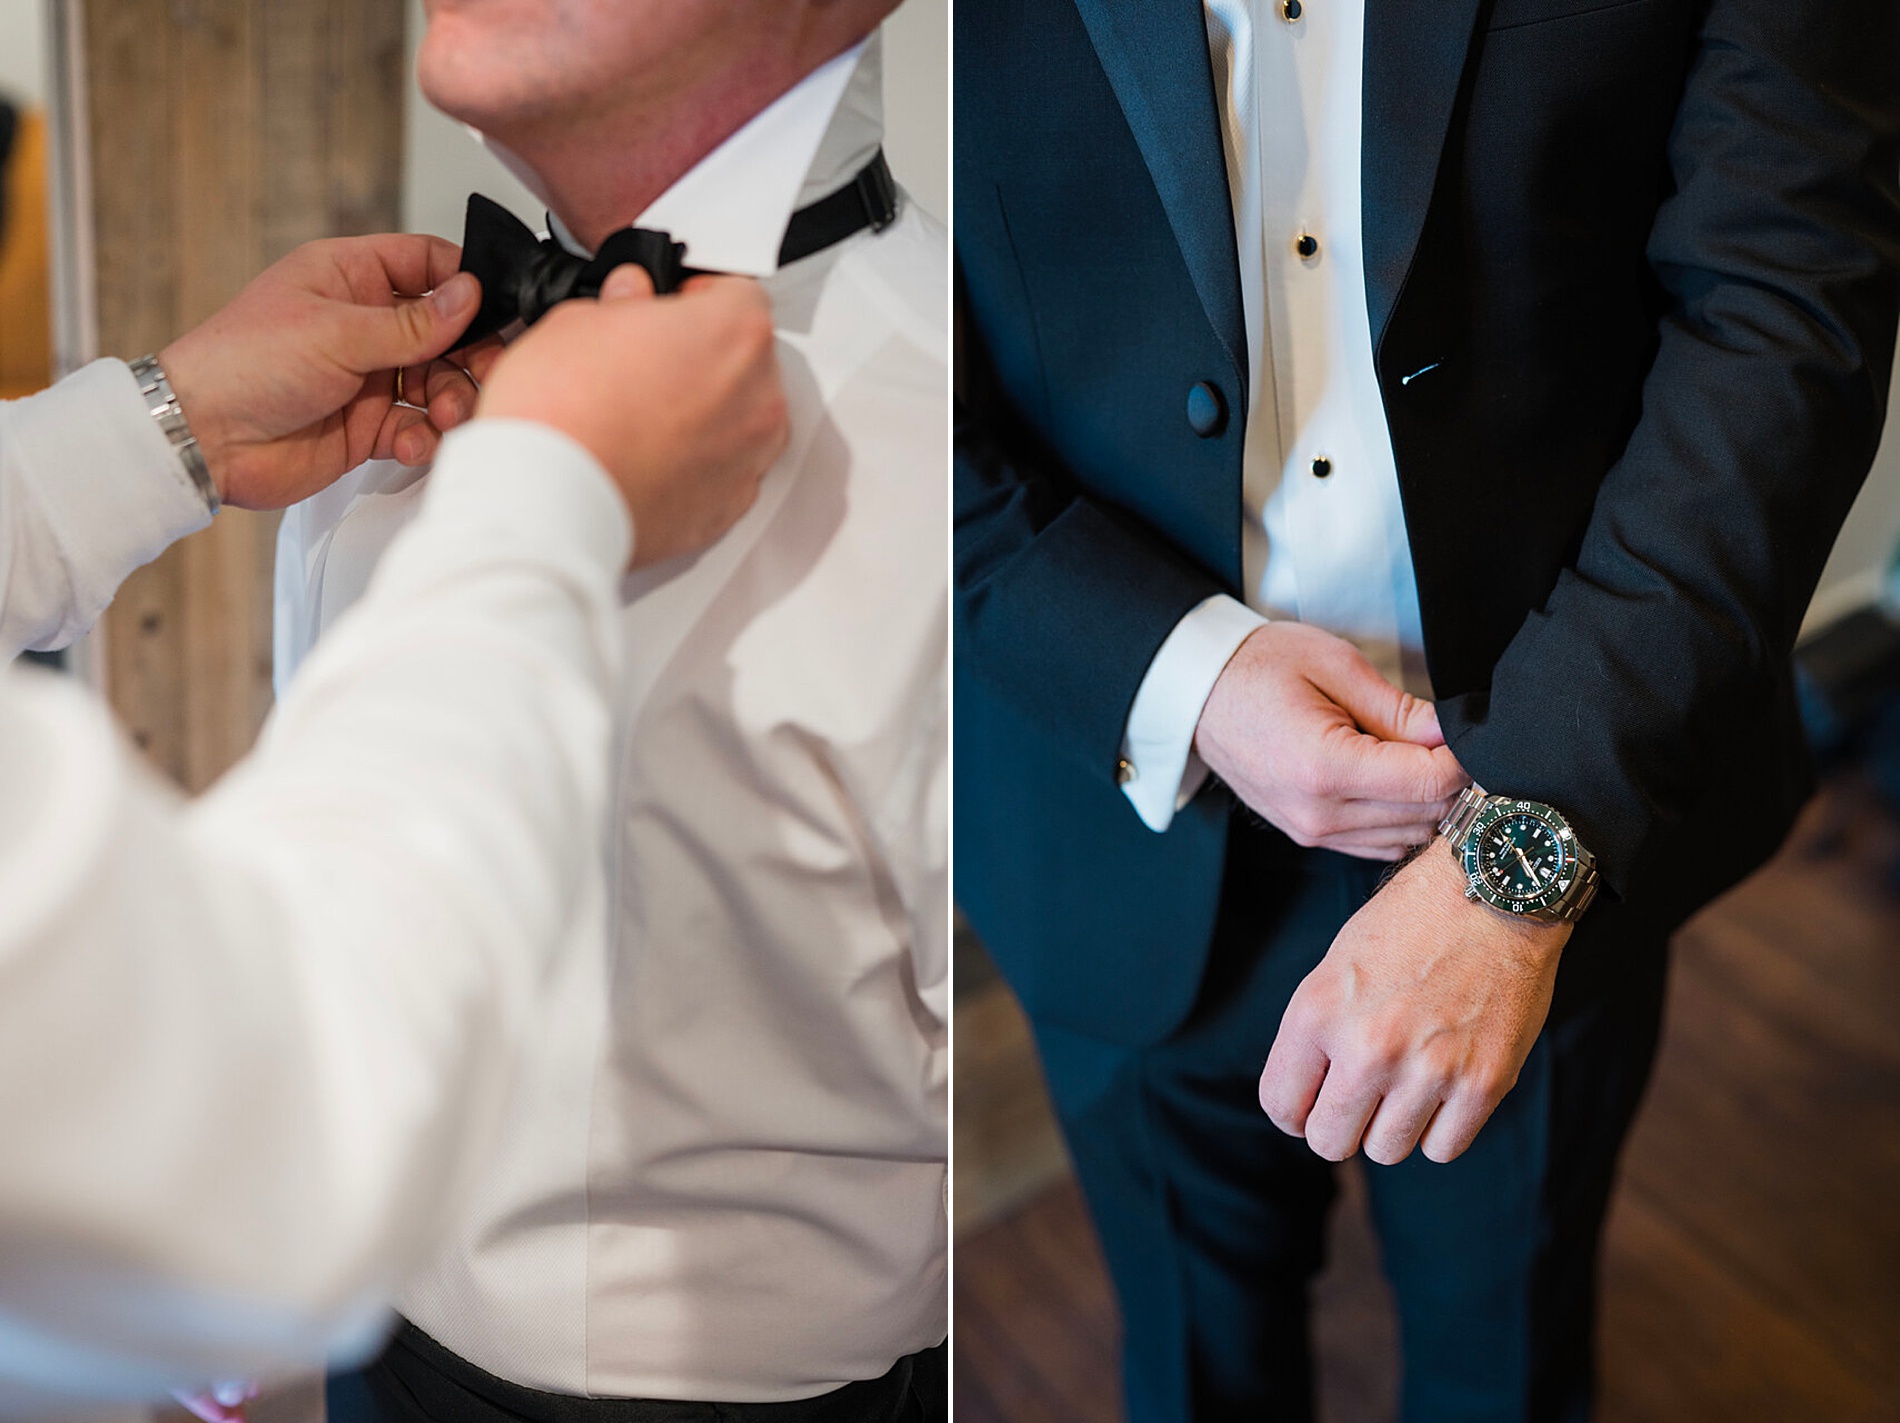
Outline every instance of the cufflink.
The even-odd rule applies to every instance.
[[[1137,771],[1133,764],[1128,760],[1124,758],[1118,760],[1116,770],[1116,781],[1119,786],[1125,786],[1137,779]]]

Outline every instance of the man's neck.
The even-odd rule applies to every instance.
[[[550,208],[580,245],[595,251],[608,235],[633,221],[684,175],[830,55],[808,64],[760,54],[747,64],[725,64],[705,79],[642,102],[631,102],[588,122],[560,124],[544,135],[533,132],[501,140],[531,171]]]

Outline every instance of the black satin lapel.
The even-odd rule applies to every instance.
[[[1245,327],[1231,205],[1202,8],[1198,0],[1074,0],[1093,45],[1149,169],[1198,294],[1246,390],[1248,368]]]
[[[1366,284],[1373,346],[1377,349],[1420,238],[1482,0],[1365,0],[1362,166],[1362,220]]]

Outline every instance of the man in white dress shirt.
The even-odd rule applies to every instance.
[[[475,411],[475,390],[457,369],[430,369],[431,413],[393,403],[393,370],[439,357],[474,316],[479,294],[447,242],[389,236],[314,244],[285,257],[226,309],[146,363],[100,360],[44,393],[0,407],[0,660],[83,634],[130,571],[211,519],[221,501],[268,509],[323,485],[373,451],[440,457],[429,511],[391,556],[366,608],[287,694],[257,753],[190,807],[156,784],[97,705],[59,677],[0,666],[0,1226],[0,1414],[156,1394],[217,1372],[290,1369],[375,1342],[392,1292],[481,1172],[522,1044],[540,1034],[547,987],[573,952],[576,891],[601,852],[617,584],[629,562],[700,545],[744,507],[784,433],[763,299],[736,282],[663,303],[620,299],[573,309],[491,369],[478,420],[439,442]],[[643,372],[641,392],[611,401],[603,348]]]
[[[577,1396],[759,1408],[795,1417],[911,1417],[946,1331],[946,1174],[946,252],[941,228],[899,195],[892,221],[780,266],[792,217],[851,187],[880,150],[879,1],[524,5],[433,3],[419,76],[434,103],[481,129],[547,199],[559,242],[585,253],[630,221],[684,243],[687,267],[760,276],[775,307],[793,436],[752,513],[708,553],[639,574],[629,583],[610,893],[595,960],[568,981],[563,1027],[546,1040],[507,1129],[507,1147],[450,1251],[401,1301],[409,1327],[368,1376],[332,1381],[331,1416],[433,1416],[568,1416]],[[288,515],[280,544],[279,620],[287,664],[353,600],[419,492],[413,475],[374,465]]]

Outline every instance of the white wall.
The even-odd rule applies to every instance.
[[[1872,470],[1837,543],[1808,616],[1807,630],[1818,629],[1843,613],[1877,598],[1900,537],[1900,378],[1896,379],[1885,437]]]
[[[0,91],[17,102],[36,104],[44,102],[47,86],[44,71],[46,52],[44,21],[46,17],[43,0],[0,0]]]
[[[885,28],[886,150],[896,177],[926,210],[941,218],[948,214],[948,0],[905,0]],[[429,108],[411,81],[409,99],[403,222],[407,230],[430,232],[460,241],[467,194],[478,190],[510,207],[538,229],[543,223],[543,207],[457,124]],[[424,27],[421,0],[409,0],[409,31],[412,55]],[[22,0],[0,0],[0,6],[19,4]]]
[[[924,209],[947,223],[949,218],[949,0],[906,0],[886,22],[884,37],[886,124],[886,152],[895,175]]]

